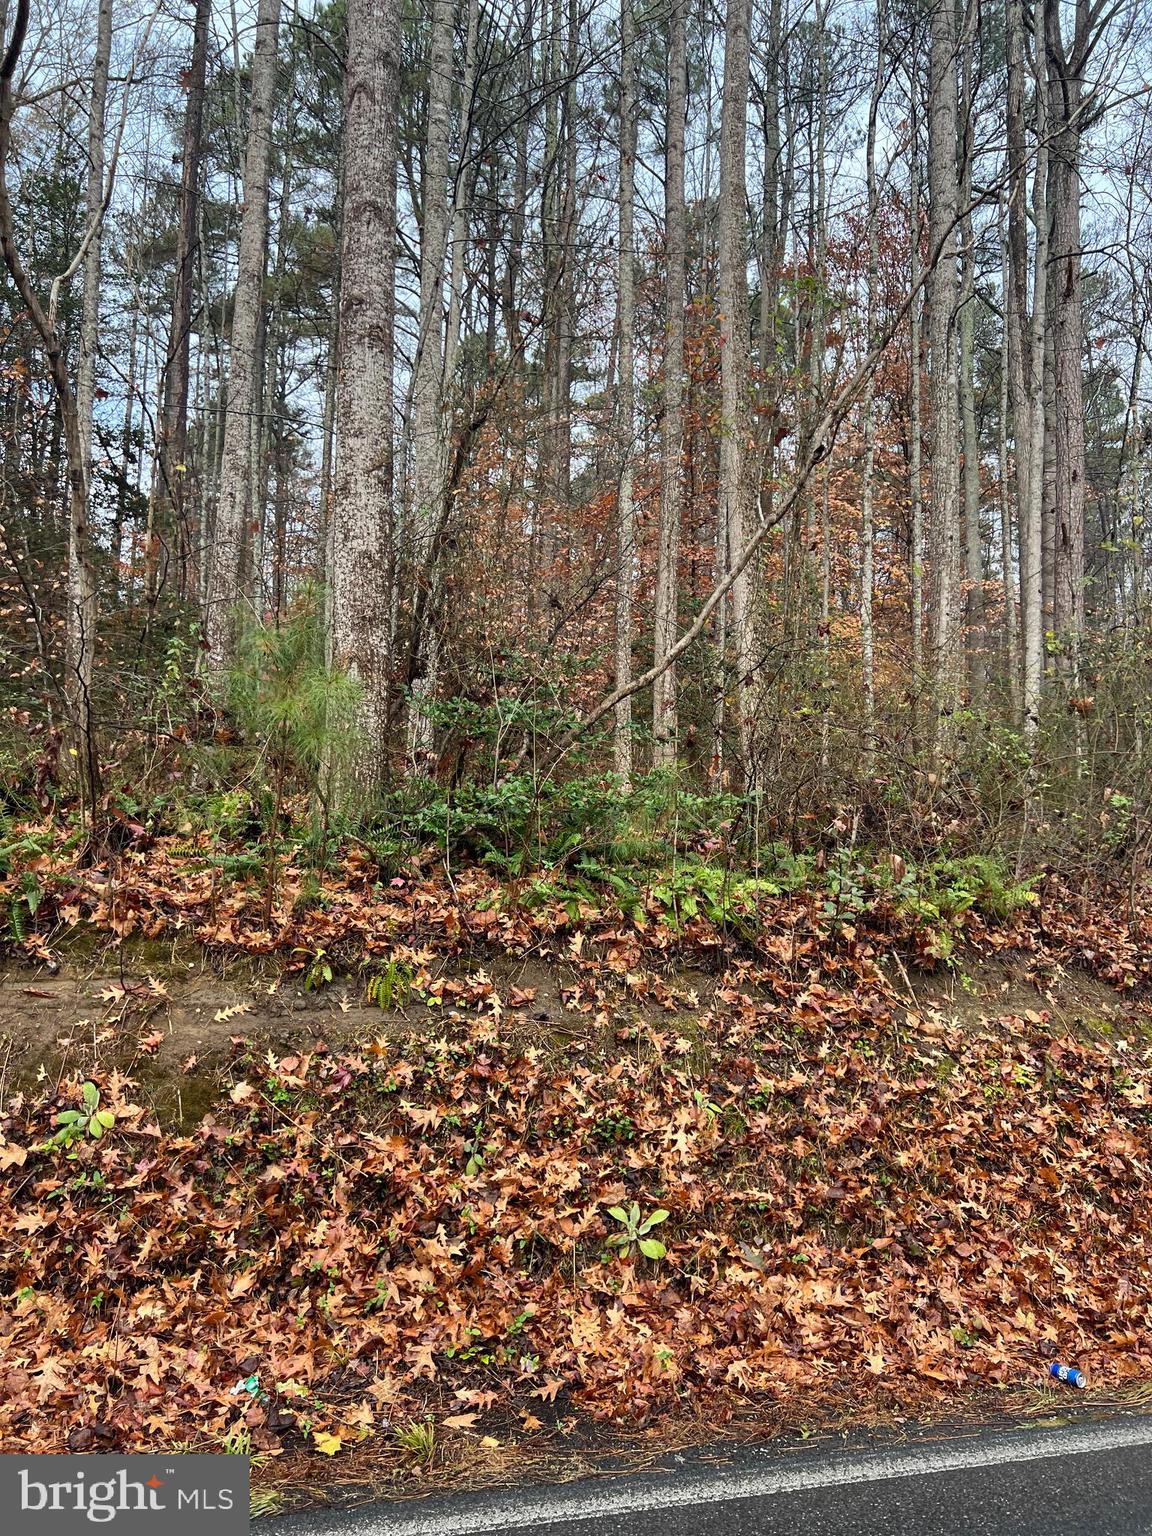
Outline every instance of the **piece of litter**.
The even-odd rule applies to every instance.
[[[1054,1362],[1050,1365],[1049,1373],[1052,1377],[1072,1387],[1082,1389],[1086,1388],[1087,1384],[1084,1374],[1077,1368],[1064,1365],[1058,1362]]]

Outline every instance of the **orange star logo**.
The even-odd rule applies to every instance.
[[[163,1486],[163,1482],[153,1475],[148,1481],[146,1486],[155,1489]]]

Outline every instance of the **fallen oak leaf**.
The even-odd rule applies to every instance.
[[[321,1454],[331,1457],[340,1451],[343,1443],[339,1435],[317,1430],[313,1432],[313,1438],[316,1448]]]
[[[445,1427],[454,1429],[467,1430],[473,1428],[479,1416],[477,1412],[449,1416],[443,1422]]]
[[[247,1001],[242,1001],[217,1011],[214,1015],[214,1022],[219,1023],[228,1022],[234,1018],[244,1015],[252,1011],[252,1004]]]

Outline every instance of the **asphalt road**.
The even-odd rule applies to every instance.
[[[532,1488],[372,1506],[341,1514],[299,1515],[260,1522],[256,1530],[269,1536],[481,1536],[541,1532],[549,1536],[871,1536],[1152,1536],[1152,1416],[1120,1418],[1053,1429],[998,1430],[877,1449],[818,1446],[800,1451],[739,1451],[729,1466],[671,1465],[663,1473],[596,1480],[554,1488]]]

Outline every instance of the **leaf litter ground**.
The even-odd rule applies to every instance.
[[[160,843],[145,856],[65,881],[30,950],[58,974],[13,970],[4,997],[39,1019],[39,1032],[8,1012],[11,1048],[0,1128],[0,1442],[5,1450],[245,1447],[294,1465],[327,1454],[392,1475],[420,1471],[454,1445],[458,1464],[600,1425],[683,1436],[685,1424],[778,1427],[872,1413],[920,1412],[1037,1387],[1054,1357],[1082,1365],[1102,1392],[1137,1392],[1152,1375],[1148,1189],[1152,1074],[1147,1035],[1152,922],[1058,890],[998,928],[969,915],[948,986],[917,970],[918,934],[882,909],[835,926],[811,895],[764,900],[736,943],[710,924],[545,903],[530,909],[485,872],[411,878],[383,891],[355,856],[318,905],[300,903],[289,872],[266,928],[259,890],[220,886]],[[664,1258],[645,1259],[608,1212],[636,1204],[642,1221],[663,1209]],[[81,1108],[88,1080],[111,1127],[49,1149],[59,1113]],[[366,977],[392,975],[387,1008],[366,1004]],[[74,947],[100,936],[83,981]],[[334,979],[316,986],[318,955]]]

